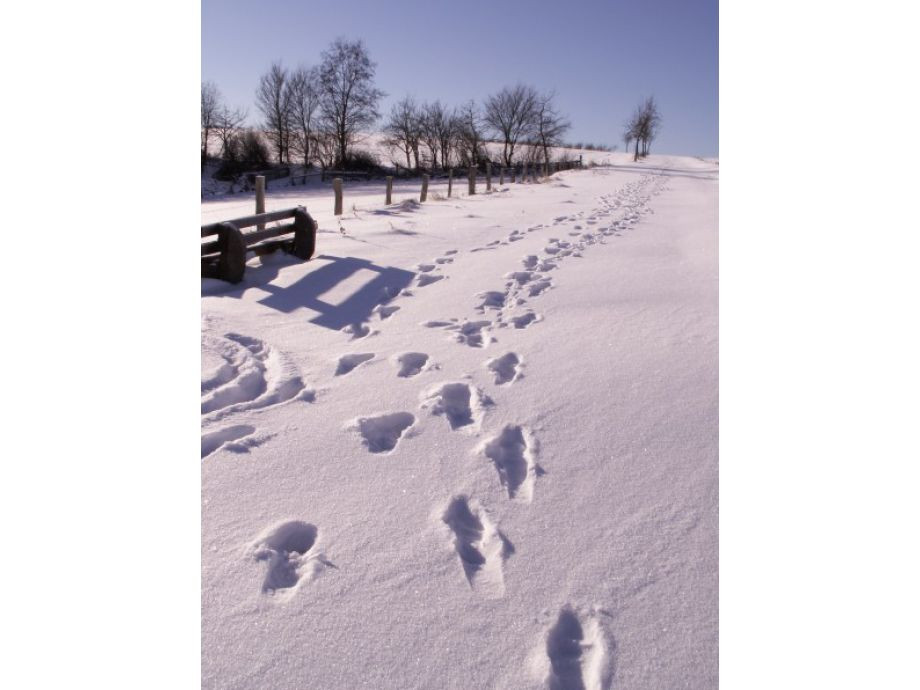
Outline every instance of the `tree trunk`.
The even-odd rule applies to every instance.
[[[639,154],[639,140],[637,137],[635,147],[634,163],[638,160]]]

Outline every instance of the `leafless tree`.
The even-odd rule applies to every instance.
[[[221,107],[218,113],[215,121],[214,128],[221,142],[221,157],[226,158],[231,142],[240,131],[248,116],[248,112],[242,108],[236,108],[232,109],[226,105]]]
[[[643,157],[647,155],[650,148],[650,143],[657,136],[661,123],[661,117],[653,97],[649,97],[634,110],[633,114],[625,125],[624,138],[628,147],[630,141],[635,141],[634,161],[637,161],[640,155],[640,144]]]
[[[323,169],[331,169],[335,167],[338,153],[338,146],[337,139],[334,132],[323,129],[318,131],[315,138],[314,147],[315,156]]]
[[[539,95],[532,87],[519,84],[514,87],[506,87],[486,100],[484,106],[484,122],[500,137],[503,144],[503,165],[511,166],[515,147],[520,140],[525,139],[534,133],[536,106],[539,101]]]
[[[561,144],[563,135],[570,129],[571,125],[558,111],[554,103],[555,93],[550,93],[540,96],[535,106],[534,130],[535,128],[534,138],[539,144],[542,151],[544,165],[548,165],[550,160],[550,153],[552,148]]]
[[[207,158],[210,135],[215,128],[222,107],[222,100],[218,87],[211,81],[201,83],[201,140],[202,164]]]
[[[309,166],[313,156],[311,148],[316,136],[315,132],[318,118],[317,113],[319,105],[319,82],[317,69],[300,67],[290,73],[286,86],[291,104],[291,118],[292,126],[291,147],[294,153],[302,156],[304,168]]]
[[[376,106],[384,93],[374,87],[376,63],[372,62],[362,41],[349,42],[339,37],[322,55],[322,62],[319,69],[320,112],[328,130],[335,135],[338,159],[343,165],[347,159],[348,148],[357,133],[375,122],[380,117]]]
[[[289,157],[289,146],[292,118],[291,91],[287,88],[288,72],[280,63],[273,63],[268,72],[261,77],[259,87],[256,93],[257,105],[264,118],[264,125],[277,156],[278,162],[283,164],[285,157]]]
[[[438,167],[438,157],[440,153],[441,167],[446,169],[450,164],[452,151],[455,146],[456,128],[456,123],[453,113],[438,100],[433,103],[427,104],[422,108],[422,136],[431,153],[432,167]]]
[[[407,96],[392,106],[389,117],[384,127],[385,139],[387,144],[399,149],[405,156],[407,169],[412,167],[410,154],[414,154],[416,169],[419,165],[419,148],[422,132],[422,116],[419,108],[411,96]]]
[[[457,110],[457,146],[460,162],[464,165],[478,165],[480,161],[488,156],[482,134],[482,124],[480,112],[474,101],[470,100]]]

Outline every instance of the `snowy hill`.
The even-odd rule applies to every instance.
[[[242,285],[202,280],[202,607],[204,688],[712,688],[718,683],[718,162],[656,155],[637,163],[617,153],[602,155],[613,167],[564,172],[541,184],[507,184],[468,197],[464,180],[447,200],[445,183],[432,183],[427,204],[417,204],[418,182],[396,183],[393,206],[384,207],[381,184],[346,183],[345,215],[335,219],[328,186],[269,189],[268,211],[303,204],[320,223],[316,256],[307,264],[283,255],[250,260]],[[202,224],[252,214],[251,194],[202,203]]]

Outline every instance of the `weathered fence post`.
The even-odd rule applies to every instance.
[[[523,165],[522,170],[520,181],[522,184],[526,182],[527,172],[527,165],[526,161],[521,165]]]
[[[392,196],[393,176],[386,176],[386,194],[385,205],[390,205],[392,202]]]
[[[476,167],[470,166],[468,174],[469,180],[468,185],[469,187],[468,192],[471,196],[476,194]]]
[[[453,172],[453,168],[450,168],[448,172],[448,191],[447,195],[449,199],[452,194],[452,184]]]
[[[492,188],[491,169],[491,162],[487,160],[486,165],[486,190],[490,192]]]
[[[334,215],[342,215],[343,211],[343,193],[342,186],[343,182],[342,178],[333,178],[333,186],[335,197]]]
[[[265,212],[265,176],[255,176],[256,208],[256,214],[260,214]],[[261,231],[265,229],[265,224],[259,224],[257,229]]]
[[[504,181],[505,169],[503,166],[500,166],[500,177],[499,186],[503,186],[504,185]]]
[[[510,181],[512,184],[516,183],[516,168],[513,164],[510,168]]]
[[[422,173],[422,184],[420,196],[420,203],[426,202],[428,189],[429,177],[428,173]]]

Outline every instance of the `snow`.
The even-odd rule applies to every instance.
[[[384,208],[382,184],[345,182],[345,216],[334,218],[329,186],[269,188],[268,211],[303,204],[319,222],[317,254],[309,263],[281,255],[251,259],[241,286],[202,279],[202,678],[206,688],[581,688],[716,687],[718,667],[718,166],[717,161],[654,155],[634,165],[626,154],[605,154],[613,166],[560,173],[540,184],[509,184],[469,197],[463,184],[446,199],[446,182],[432,181],[428,203],[417,205],[418,182],[397,182],[392,206]],[[236,195],[202,203],[202,223],[251,214],[252,195]]]

